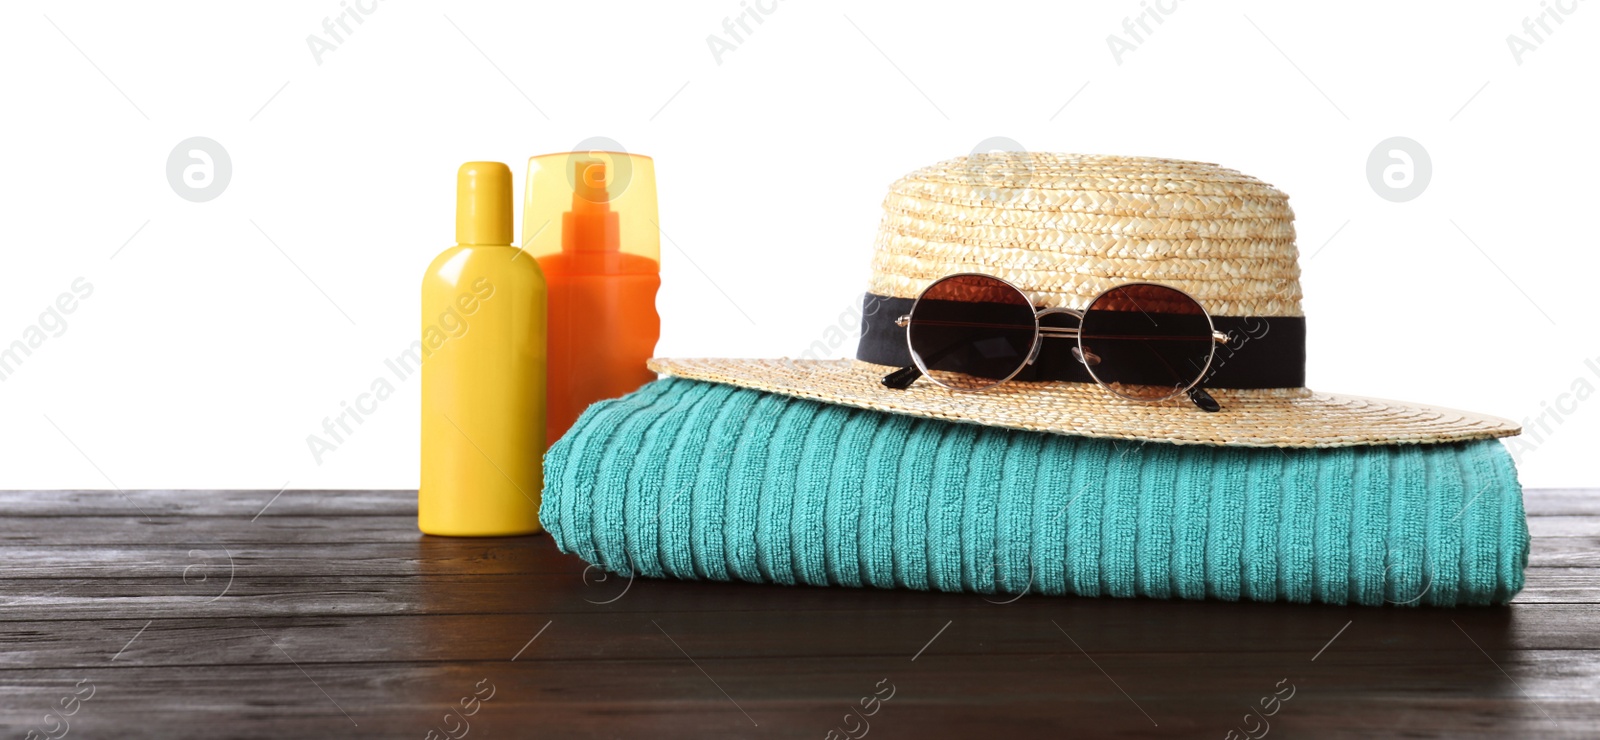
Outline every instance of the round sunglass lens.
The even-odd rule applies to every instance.
[[[1080,335],[1080,355],[1093,377],[1119,396],[1142,401],[1162,400],[1181,394],[1201,380],[1209,366],[1214,348],[1210,318],[1195,300],[1177,289],[1151,284],[1134,284],[1116,287],[1096,299],[1084,312]]]
[[[1014,287],[996,278],[979,275],[954,275],[935,282],[921,295],[910,315],[908,327],[909,346],[920,368],[933,380],[944,386],[961,390],[979,390],[993,386],[1011,377],[1025,365],[1033,347],[1036,334],[1035,310],[1028,298]]]

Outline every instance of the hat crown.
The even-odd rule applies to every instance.
[[[1265,182],[1214,164],[1157,158],[1020,152],[979,153],[926,166],[891,185],[874,250],[870,293],[912,299],[932,281],[957,272],[989,273],[1014,283],[1042,306],[1081,308],[1105,289],[1131,282],[1158,282],[1188,292],[1216,316],[1301,316],[1302,310],[1293,215],[1285,194]]]

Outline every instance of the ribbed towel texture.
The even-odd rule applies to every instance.
[[[593,405],[547,454],[541,520],[560,548],[614,573],[659,577],[976,592],[1407,605],[1474,605],[1506,602],[1521,589],[1529,544],[1520,488],[1510,456],[1498,441],[1320,449],[1269,449],[1121,442],[996,428],[873,412],[717,384],[668,377],[627,396]]]

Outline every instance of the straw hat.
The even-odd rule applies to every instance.
[[[863,340],[856,360],[731,359],[652,359],[649,366],[657,372],[879,411],[1018,429],[1105,438],[1213,445],[1300,447],[1449,442],[1514,435],[1521,431],[1514,422],[1490,416],[1394,401],[1322,393],[1303,388],[1304,330],[1293,215],[1285,194],[1255,178],[1212,164],[1154,158],[1034,153],[986,153],[945,161],[909,174],[890,186],[874,251],[863,315]],[[885,362],[885,348],[905,339],[893,320],[931,281],[965,271],[1003,278],[1029,294],[1036,306],[1082,309],[1099,293],[1117,285],[1142,281],[1168,285],[1188,293],[1237,338],[1213,362],[1241,377],[1272,377],[1268,382],[1205,384],[1224,409],[1209,414],[1183,398],[1152,404],[1123,399],[1090,382],[1014,380],[982,392],[952,391],[924,380],[903,391],[884,388],[879,379],[898,368]],[[1250,372],[1267,365],[1274,373]]]

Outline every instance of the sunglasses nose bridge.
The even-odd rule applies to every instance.
[[[1041,341],[1046,338],[1059,338],[1076,339],[1080,332],[1079,327],[1067,327],[1047,325],[1043,322],[1046,317],[1054,315],[1067,315],[1077,319],[1081,328],[1083,315],[1081,311],[1074,309],[1059,307],[1052,307],[1039,310],[1035,312],[1035,320],[1038,336]],[[1038,348],[1036,344],[1034,355],[1038,355]]]
[[[1035,313],[1035,319],[1041,319],[1047,316],[1061,314],[1069,315],[1081,321],[1083,317],[1083,311],[1076,309],[1061,307],[1050,307],[1037,310]]]
[[[1073,327],[1061,327],[1044,325],[1043,319],[1048,316],[1066,314],[1077,319],[1081,326],[1082,312],[1078,310],[1062,307],[1051,307],[1036,310],[1034,315],[1036,328],[1034,344],[1026,362],[1027,365],[1032,365],[1039,355],[1045,339],[1050,338],[1060,338],[1077,339],[1080,329]]]

